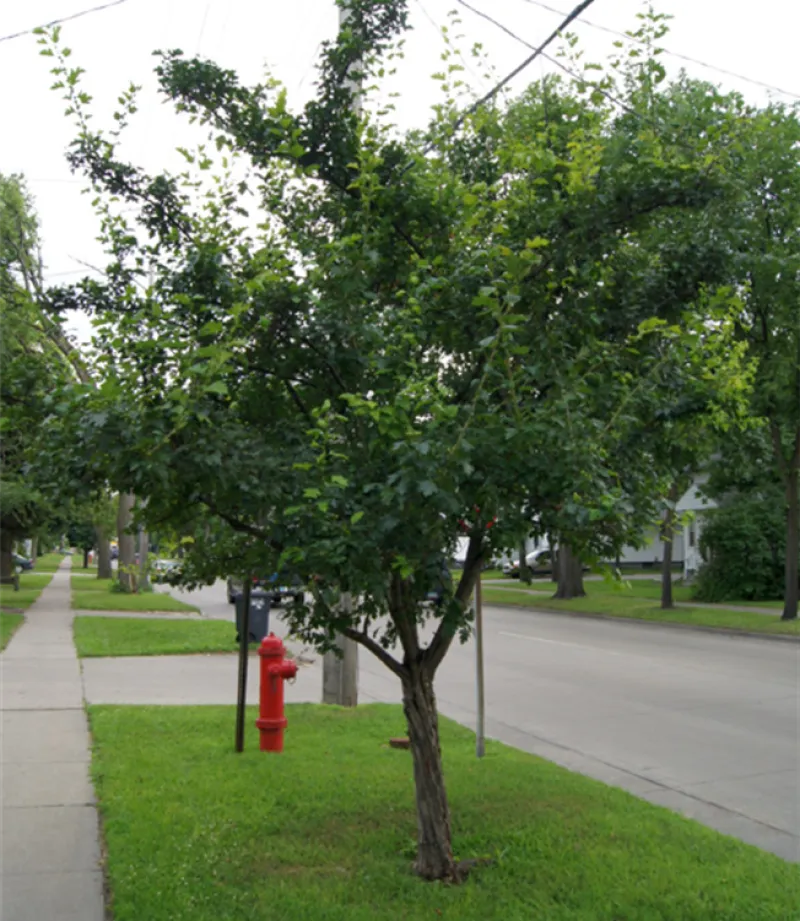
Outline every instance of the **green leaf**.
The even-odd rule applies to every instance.
[[[213,382],[205,387],[206,392],[225,396],[228,395],[229,391],[226,383],[222,380],[218,380]]]

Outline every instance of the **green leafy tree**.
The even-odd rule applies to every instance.
[[[83,569],[88,568],[89,562],[89,554],[95,549],[96,543],[96,535],[94,526],[91,520],[87,519],[78,519],[71,522],[66,531],[67,539],[71,547],[75,547],[82,551],[83,555]]]
[[[14,542],[36,534],[52,525],[59,514],[59,506],[43,495],[30,469],[40,428],[51,411],[52,395],[74,374],[70,357],[72,347],[58,320],[51,317],[44,308],[41,263],[39,256],[38,222],[32,200],[21,176],[0,176],[0,367],[0,550],[0,580],[9,580],[13,575],[12,554]]]
[[[43,42],[80,122],[70,161],[94,182],[112,261],[105,280],[54,293],[53,304],[92,310],[104,363],[100,388],[76,387],[57,424],[114,488],[147,497],[147,521],[192,536],[179,578],[191,585],[234,572],[292,569],[306,579],[314,599],[287,612],[292,631],[325,651],[340,633],[368,649],[400,680],[412,751],[418,820],[417,870],[424,878],[458,880],[440,750],[433,678],[453,642],[471,632],[469,599],[484,562],[538,528],[580,538],[583,553],[622,545],[653,511],[668,471],[659,467],[649,443],[659,425],[654,396],[668,367],[678,368],[700,339],[705,315],[695,309],[679,325],[637,309],[615,327],[614,295],[625,265],[637,258],[635,241],[664,209],[701,210],[722,185],[715,159],[690,126],[670,143],[558,83],[512,111],[479,109],[454,133],[453,70],[444,75],[445,98],[427,132],[402,137],[376,117],[354,115],[351,94],[354,69],[373,75],[406,21],[406,4],[358,0],[337,42],[323,48],[318,97],[295,114],[278,86],[242,87],[234,73],[175,52],[162,56],[161,87],[182,111],[211,128],[223,157],[218,174],[204,185],[212,160],[207,149],[184,152],[191,168],[184,177],[148,174],[120,158],[117,135],[90,128],[78,77],[52,35]],[[462,534],[469,540],[464,570],[435,610],[425,602]],[[124,125],[135,107],[134,91],[124,94],[116,123]],[[248,208],[260,213],[257,233],[246,220]],[[338,604],[344,591],[358,600],[351,608]]]
[[[752,398],[752,415],[766,420],[776,470],[783,488],[786,534],[784,568],[784,598],[783,619],[796,619],[798,612],[800,537],[800,308],[800,162],[797,154],[800,143],[800,108],[772,104],[749,121],[743,140],[741,162],[737,176],[741,185],[735,213],[729,216],[739,263],[739,278],[744,290],[744,307],[740,319],[740,333],[759,362]]]

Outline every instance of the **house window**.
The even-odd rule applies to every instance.
[[[689,531],[689,546],[693,548],[695,545],[695,529],[693,524]]]

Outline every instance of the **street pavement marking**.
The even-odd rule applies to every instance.
[[[614,655],[622,655],[622,653],[612,650],[607,650],[600,647],[565,641],[556,640],[527,635],[504,631],[499,631],[500,635],[528,640],[555,645],[607,652]]]

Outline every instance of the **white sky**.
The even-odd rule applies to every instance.
[[[84,67],[83,87],[95,97],[94,119],[105,126],[118,93],[132,81],[144,85],[140,109],[127,135],[129,157],[151,170],[173,160],[172,150],[192,137],[169,108],[154,94],[153,50],[179,48],[188,54],[198,53],[239,72],[242,82],[258,81],[266,64],[287,87],[290,104],[302,104],[313,91],[314,63],[319,42],[335,34],[338,12],[331,0],[129,0],[122,5],[64,24],[62,41],[73,49],[72,63]],[[72,282],[84,273],[77,259],[102,266],[104,258],[96,237],[98,225],[80,180],[71,176],[63,154],[75,132],[58,94],[49,90],[48,58],[40,58],[33,35],[0,43],[0,125],[4,126],[0,154],[0,173],[23,172],[27,178],[41,219],[47,279]],[[741,6],[742,14],[727,0],[660,0],[656,9],[673,15],[670,34],[660,42],[665,48],[800,94],[800,73],[797,69],[797,37],[800,32],[800,5],[794,0],[766,0]],[[412,31],[408,36],[399,84],[398,119],[401,125],[423,124],[440,91],[429,75],[439,68],[443,43],[435,25],[447,24],[449,10],[459,9],[463,50],[480,41],[497,71],[503,75],[526,57],[528,50],[451,0],[410,0]],[[526,0],[469,0],[535,46],[559,24],[560,17]],[[0,37],[93,6],[92,0],[0,0]],[[622,31],[635,27],[642,0],[596,0],[584,16],[591,22]],[[691,74],[742,92],[750,101],[765,103],[770,93],[745,82],[666,56],[663,61],[673,73],[683,66]],[[579,22],[571,28],[579,34],[588,59],[604,61],[616,37]],[[513,84],[516,90],[554,67],[536,62]],[[80,338],[88,337],[89,323],[78,317],[73,328]],[[568,11],[576,0],[547,0],[556,9]],[[477,89],[489,88],[468,76]]]

